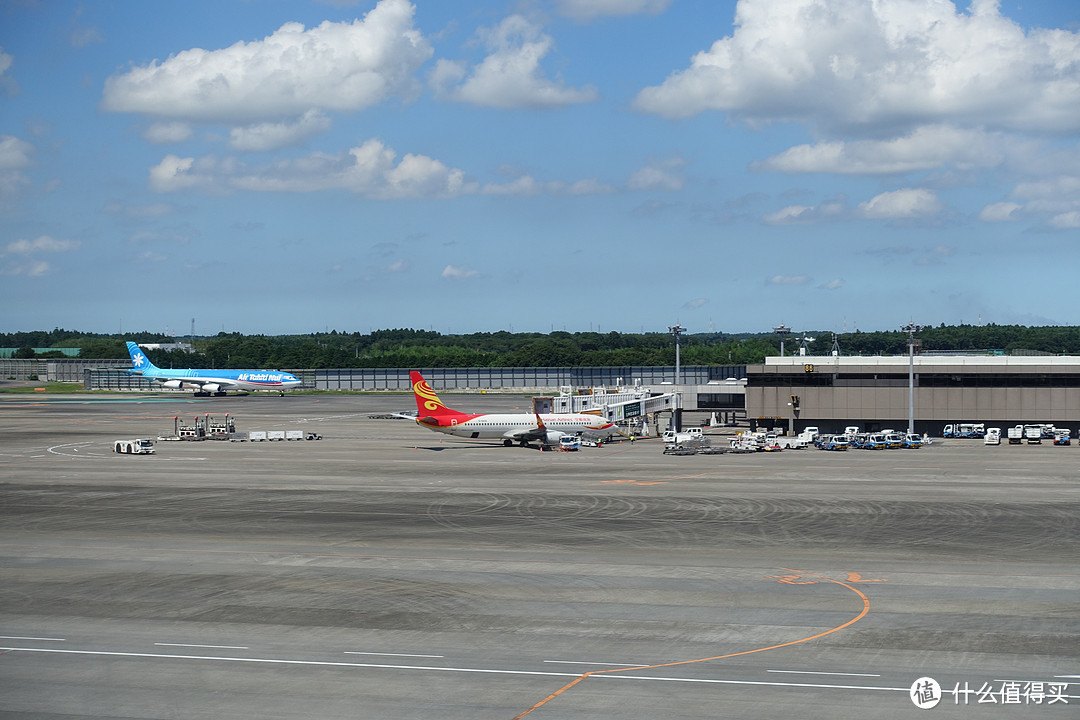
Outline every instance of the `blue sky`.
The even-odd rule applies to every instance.
[[[454,333],[481,331],[661,331],[678,321],[691,332],[724,331],[895,329],[905,323],[1080,324],[1080,5],[1070,0],[948,2],[941,0],[602,0],[275,2],[11,2],[0,8],[0,330],[67,328],[98,332],[137,330],[196,332],[289,333],[411,327]]]

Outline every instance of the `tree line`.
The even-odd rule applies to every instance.
[[[146,353],[160,367],[267,368],[292,369],[338,368],[644,366],[675,365],[675,339],[668,333],[569,332],[533,333],[494,332],[451,335],[416,329],[385,329],[364,334],[331,332],[279,336],[226,333],[192,339],[195,352],[151,350]],[[1009,354],[1023,353],[1080,354],[1080,328],[1071,326],[967,325],[947,326],[923,328],[916,336],[922,351],[986,350]],[[680,360],[685,365],[753,365],[780,353],[780,337],[774,333],[698,333],[680,337]],[[177,339],[158,333],[93,334],[61,329],[0,334],[0,346],[19,348],[21,356],[33,356],[33,348],[79,347],[81,358],[98,359],[127,358],[125,342],[168,343]],[[794,354],[803,343],[810,355],[830,355],[835,344],[843,355],[906,354],[908,335],[900,330],[834,334],[827,331],[806,331],[813,341],[803,341],[795,333],[784,338],[785,354]]]

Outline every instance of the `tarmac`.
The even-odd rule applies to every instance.
[[[942,441],[918,450],[825,452],[813,449],[743,455],[664,456],[659,439],[617,442],[573,452],[547,452],[438,435],[407,420],[369,417],[414,408],[411,395],[199,397],[169,395],[0,395],[0,716],[33,718],[307,718],[529,720],[916,717],[921,702],[943,717],[1080,718],[1080,446],[983,446],[980,441]],[[235,416],[239,431],[298,429],[323,435],[323,440],[282,442],[159,442],[151,456],[116,455],[112,440],[172,434],[175,415],[186,421],[206,414]],[[526,397],[486,394],[442,398],[462,411],[517,411],[530,408]]]

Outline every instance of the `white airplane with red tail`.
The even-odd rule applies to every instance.
[[[470,414],[447,408],[417,370],[409,374],[418,409],[417,423],[434,431],[455,436],[474,439],[500,439],[505,446],[511,446],[516,442],[524,446],[537,440],[544,445],[558,445],[564,436],[576,435],[585,431],[608,431],[614,429],[614,425],[595,415],[576,413],[569,414],[505,413]]]

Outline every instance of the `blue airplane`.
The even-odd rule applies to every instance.
[[[227,390],[278,390],[283,396],[284,390],[299,387],[302,381],[290,373],[274,370],[219,370],[197,369],[162,369],[154,365],[134,342],[126,342],[133,365],[131,372],[160,383],[165,387],[195,389],[195,396],[225,395]]]

